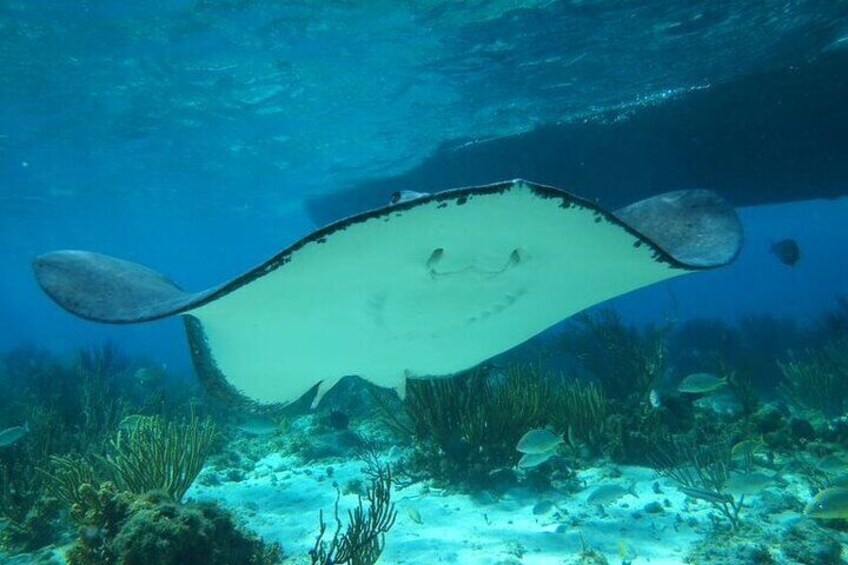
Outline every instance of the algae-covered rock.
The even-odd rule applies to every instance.
[[[784,554],[789,558],[800,563],[812,565],[821,565],[842,564],[842,546],[835,537],[811,521],[802,521],[791,527],[782,538],[781,547]]]
[[[751,420],[757,433],[762,434],[771,434],[779,431],[787,425],[785,415],[778,407],[768,404],[764,405],[752,415]]]
[[[153,562],[162,564],[187,565],[214,565],[268,563],[264,558],[264,546],[258,538],[240,532],[229,515],[214,505],[206,503],[182,506],[171,502],[160,504],[148,504],[134,512],[110,545],[113,554],[121,556],[122,562],[127,565],[148,565]]]
[[[571,558],[570,560],[566,561],[567,565],[609,565],[609,562],[603,554],[593,548],[585,547],[580,554]]]
[[[235,564],[256,565],[271,565],[281,562],[280,547],[266,545],[258,537],[241,531],[228,513],[211,503],[178,504],[162,493],[151,493],[135,499],[127,509],[125,518],[115,527],[106,529],[92,526],[82,529],[79,542],[67,555],[69,565],[119,564],[124,565],[223,565]]]
[[[697,565],[771,565],[777,563],[770,551],[766,533],[758,528],[744,525],[736,530],[730,530],[718,529],[692,547],[686,557],[685,562]]]

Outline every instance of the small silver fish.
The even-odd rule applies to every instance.
[[[25,423],[24,426],[16,426],[0,431],[0,448],[10,446],[14,444],[26,435],[29,431],[28,423]]]
[[[534,505],[532,511],[533,515],[541,515],[546,514],[552,510],[555,506],[553,502],[549,500],[543,500]]]
[[[280,424],[270,418],[259,416],[254,416],[243,421],[236,426],[236,428],[252,436],[266,436],[274,434],[281,431]]]
[[[546,462],[557,454],[552,450],[541,453],[525,453],[516,466],[520,469],[529,469],[534,468]]]
[[[767,450],[767,446],[763,438],[761,436],[760,438],[743,440],[734,445],[731,450],[731,460],[742,460],[754,457],[756,454],[761,453]]]
[[[731,417],[741,414],[743,407],[741,403],[733,392],[729,390],[721,390],[696,399],[692,404],[697,408],[715,413],[720,416],[726,416]]]
[[[390,200],[390,204],[396,204],[424,197],[429,195],[430,193],[423,192],[419,192],[407,190],[402,190],[392,193]]]
[[[635,491],[635,483],[628,488],[616,484],[608,484],[596,488],[587,499],[588,503],[600,505],[606,505],[619,499],[626,495],[630,495],[638,498],[638,495]]]
[[[563,443],[563,438],[548,429],[533,429],[524,434],[516,446],[516,450],[525,454],[539,454],[554,451]]]
[[[840,487],[830,487],[818,493],[807,505],[804,510],[805,515],[813,518],[826,519],[843,519],[848,518],[848,488]]]
[[[423,521],[419,512],[415,507],[409,506],[406,509],[407,514],[411,521],[419,525],[423,523]]]
[[[141,367],[134,372],[134,377],[142,386],[151,386],[159,384],[164,378],[166,374],[165,364],[161,366]]]
[[[657,409],[661,408],[662,404],[659,392],[655,389],[651,389],[649,396],[649,402],[652,408]]]
[[[695,373],[689,375],[679,384],[678,389],[679,392],[691,394],[700,394],[717,391],[727,385],[727,378],[719,378],[714,375],[707,373]]]
[[[721,491],[735,495],[753,495],[760,494],[762,490],[774,484],[775,481],[773,477],[760,472],[742,474],[734,474],[728,479]]]

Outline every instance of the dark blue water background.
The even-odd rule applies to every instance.
[[[36,254],[59,248],[91,249],[137,261],[163,271],[186,288],[198,289],[237,275],[316,227],[304,211],[303,198],[346,188],[367,179],[402,173],[451,140],[506,135],[618,105],[646,106],[751,73],[784,67],[848,47],[845,1],[697,2],[620,1],[334,2],[168,1],[141,2],[11,1],[0,3],[0,351],[27,342],[63,352],[111,339],[130,352],[146,354],[181,370],[189,367],[180,323],[173,320],[140,326],[100,326],[71,318],[41,294],[31,276],[29,262]],[[657,320],[670,313],[677,317],[735,317],[766,313],[810,322],[848,291],[848,199],[749,207],[740,210],[747,230],[746,248],[736,265],[649,288],[609,303],[633,323]],[[789,236],[801,243],[802,259],[794,269],[781,264],[769,252],[770,243]]]

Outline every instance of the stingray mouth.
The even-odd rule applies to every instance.
[[[433,250],[427,260],[426,265],[427,270],[431,278],[435,279],[466,275],[479,275],[485,278],[492,278],[503,274],[517,266],[526,259],[526,254],[520,248],[515,248],[511,252],[503,261],[499,266],[491,267],[483,267],[473,264],[458,268],[439,268],[446,254],[445,249],[440,247]]]

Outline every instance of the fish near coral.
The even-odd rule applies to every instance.
[[[10,446],[16,443],[26,435],[29,431],[28,423],[25,423],[24,426],[16,426],[0,431],[0,448]]]
[[[609,484],[603,485],[597,488],[588,496],[587,500],[590,504],[601,505],[605,505],[615,501],[626,495],[630,495],[637,498],[639,497],[635,490],[635,483],[629,487],[625,487],[617,484]]]
[[[701,489],[696,487],[678,486],[678,490],[687,496],[696,499],[705,501],[712,504],[725,504],[733,501],[732,495],[705,489]]]
[[[752,458],[756,455],[765,451],[767,447],[764,440],[761,436],[760,438],[742,440],[734,445],[731,450],[731,460],[744,460]]]
[[[804,515],[818,519],[843,519],[848,518],[848,488],[842,487],[830,487],[819,492],[807,505],[804,509]]]
[[[522,456],[517,465],[518,469],[526,470],[537,467],[541,465],[557,455],[555,450],[539,453],[526,453]]]
[[[516,450],[522,453],[527,454],[537,455],[556,450],[563,442],[563,438],[548,429],[535,429],[529,431],[522,436],[517,445]]]
[[[754,473],[736,474],[732,475],[723,486],[722,491],[736,496],[755,495],[759,494],[767,487],[772,486],[775,482],[775,477],[759,472],[752,472]]]
[[[727,378],[719,378],[709,373],[695,373],[687,376],[678,386],[678,391],[683,393],[692,394],[703,394],[716,391],[727,385]]]

